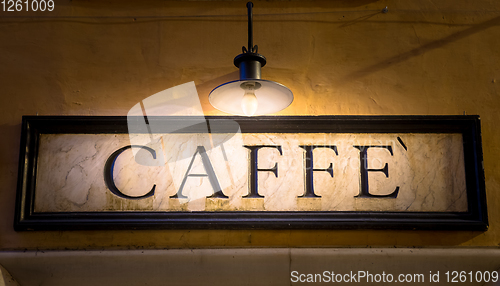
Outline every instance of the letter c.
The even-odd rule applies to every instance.
[[[156,155],[155,150],[146,146],[136,145],[128,145],[117,150],[109,156],[105,164],[104,171],[104,179],[106,185],[112,193],[119,197],[127,199],[131,199],[135,200],[142,199],[153,196],[155,189],[156,185],[153,185],[152,189],[146,194],[141,196],[130,196],[122,193],[116,186],[113,179],[113,171],[115,162],[119,155],[125,151],[134,147],[138,148],[142,148],[150,152],[153,158],[156,159]]]

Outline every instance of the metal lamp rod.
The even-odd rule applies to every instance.
[[[252,11],[253,3],[251,2],[247,2],[248,14],[248,52],[252,53],[256,52],[254,51],[253,42],[253,18]]]

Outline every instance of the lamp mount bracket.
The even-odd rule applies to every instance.
[[[258,54],[258,46],[253,44],[253,16],[252,11],[253,3],[251,2],[246,3],[248,14],[248,49],[244,45],[242,48],[242,54],[237,55],[234,59],[234,65],[240,69],[240,79],[261,79],[261,73],[260,69],[266,64],[266,58],[262,55]]]

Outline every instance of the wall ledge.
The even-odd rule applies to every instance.
[[[244,249],[183,249],[161,250],[118,250],[66,251],[0,251],[0,262],[21,286],[40,285],[170,285],[291,285],[291,271],[301,274],[311,274],[333,271],[337,273],[346,273],[364,271],[374,274],[390,273],[394,275],[422,273],[427,279],[430,273],[440,272],[441,281],[431,285],[439,285],[446,281],[445,271],[497,271],[500,267],[500,248],[248,248]],[[485,283],[467,283],[467,285],[482,285]],[[371,285],[359,283],[356,285]]]

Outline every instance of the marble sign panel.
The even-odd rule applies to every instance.
[[[262,211],[346,211],[391,212],[468,212],[463,136],[459,133],[276,133],[196,134],[184,133],[180,134],[156,134],[153,138],[147,134],[41,134],[39,140],[34,206],[35,213],[62,212],[90,212],[145,211],[180,212],[206,211],[213,212]],[[109,182],[105,180],[106,172],[110,174],[117,191],[111,191]],[[252,146],[263,146],[256,151],[255,167],[252,163]],[[109,157],[120,149],[130,145],[113,160]],[[252,191],[253,176],[258,176]],[[312,189],[308,187],[308,179],[312,180]],[[107,161],[110,169],[105,168]]]

